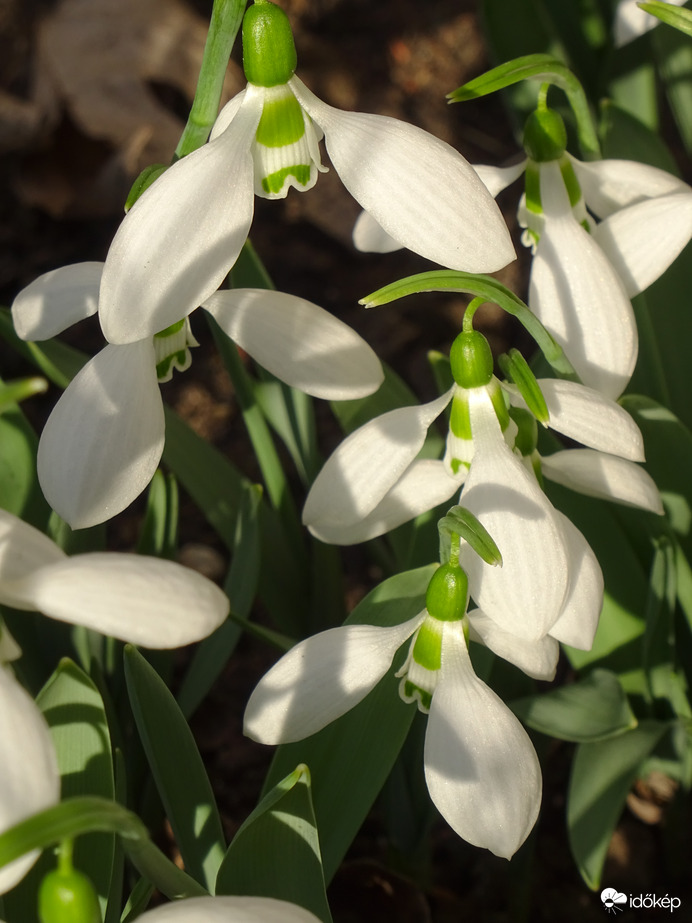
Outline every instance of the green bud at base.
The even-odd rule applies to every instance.
[[[523,143],[527,155],[531,160],[540,163],[559,159],[565,153],[567,142],[567,135],[564,123],[560,115],[556,111],[546,108],[539,108],[528,117],[525,125]]]
[[[431,617],[439,621],[458,621],[464,618],[468,602],[468,579],[465,572],[455,560],[442,565],[436,570],[431,579],[426,592],[426,608]]]
[[[263,87],[271,87],[287,83],[295,71],[297,63],[297,56],[290,23],[285,13],[277,6],[267,0],[257,0],[245,13],[242,26],[243,66],[246,78],[250,83]]]
[[[38,915],[41,923],[101,923],[101,913],[97,895],[90,879],[78,870],[72,868],[68,870],[58,869],[48,873],[41,882],[38,895]]]
[[[493,376],[493,357],[488,341],[482,334],[473,330],[460,333],[453,342],[450,352],[450,360],[452,373],[455,381],[460,387],[469,389],[488,385]]]

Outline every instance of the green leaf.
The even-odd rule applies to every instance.
[[[638,727],[622,735],[601,742],[580,744],[577,749],[572,769],[568,792],[567,817],[570,847],[581,874],[588,886],[594,890],[598,889],[609,843],[622,810],[628,793],[642,763],[656,746],[669,725],[653,721],[642,721]]]
[[[0,416],[0,444],[2,448],[0,455],[0,507],[18,516],[41,530],[45,530],[50,511],[39,487],[36,472],[36,458],[38,439],[23,413],[17,406],[6,409]]]
[[[38,394],[45,393],[48,387],[47,381],[44,378],[32,377],[0,384],[0,413],[18,403]]]
[[[551,691],[543,695],[532,696],[512,702],[511,707],[524,723],[535,730],[559,739],[577,742],[593,742],[616,736],[636,727],[637,721],[616,675],[605,669],[594,669],[589,675],[577,682]]]
[[[239,829],[229,848],[219,871],[216,886],[216,894],[254,895],[285,900],[306,908],[325,923],[331,923],[331,916],[326,897],[319,838],[312,803],[310,773],[305,765],[301,765],[268,792]]]
[[[309,766],[313,782],[313,802],[320,835],[325,879],[330,880],[387,778],[406,737],[416,711],[400,700],[394,665],[392,670],[359,705],[324,729],[306,740],[281,746],[276,753],[265,784],[265,791],[285,777],[296,764],[304,763]],[[346,623],[363,623],[390,626],[406,621],[422,611],[425,605],[425,593],[432,573],[437,565],[428,566],[391,577],[372,590],[352,612]]]
[[[630,159],[661,168],[675,175],[679,175],[679,170],[674,158],[658,133],[652,130],[633,114],[611,100],[605,100],[601,103],[599,131],[605,159]]]
[[[168,818],[186,867],[191,875],[210,889],[225,851],[223,831],[213,793],[201,758],[190,729],[173,696],[158,675],[134,647],[127,645],[125,649],[125,674],[133,712],[145,752]]]
[[[650,2],[642,2],[638,3],[641,9],[650,14],[656,17],[663,22],[677,29],[687,35],[692,37],[692,11],[684,8],[679,8],[658,0],[650,0]]]
[[[173,559],[176,551],[178,526],[179,504],[177,485],[172,474],[165,476],[159,468],[155,473],[148,490],[146,510],[137,545],[137,553]]]
[[[490,565],[502,565],[502,558],[501,553],[491,536],[477,518],[468,510],[461,506],[453,506],[438,523],[438,528],[441,533],[456,534],[466,541],[483,560]]]
[[[664,86],[666,96],[688,155],[692,152],[692,84],[690,80],[692,73],[692,45],[687,36],[677,31],[668,29],[655,29],[651,36],[651,43],[660,76]],[[679,15],[682,10],[675,10]]]
[[[62,781],[62,798],[89,794],[112,800],[114,796],[113,757],[111,750],[109,728],[101,695],[91,679],[72,661],[63,659],[37,698],[37,702],[50,726]],[[105,911],[113,869],[115,843],[113,834],[93,834],[79,839],[75,845],[74,864],[92,880],[98,893],[102,916]]]

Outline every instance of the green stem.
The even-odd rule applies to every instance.
[[[223,84],[230,55],[238,32],[242,23],[247,0],[215,0],[212,12],[206,44],[195,96],[186,125],[175,152],[174,159],[179,159],[200,147],[206,142],[218,113]]]

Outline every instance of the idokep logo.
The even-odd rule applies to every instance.
[[[602,891],[600,896],[604,907],[608,913],[616,913],[628,907],[635,909],[651,909],[655,908],[673,911],[678,909],[681,905],[681,898],[667,895],[660,897],[651,893],[635,895],[627,895],[612,888],[607,888]]]

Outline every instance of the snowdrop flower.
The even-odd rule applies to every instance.
[[[529,118],[524,140],[530,157],[513,166],[501,168],[479,165],[474,168],[494,196],[525,173],[526,191],[519,209],[520,224],[526,229],[521,240],[534,251],[528,305],[566,352],[583,383],[615,399],[625,390],[634,369],[638,350],[638,335],[630,298],[641,292],[664,273],[692,236],[692,189],[676,177],[660,169],[632,161],[612,160],[582,163],[565,152],[566,136],[563,122],[553,110],[542,109]],[[364,213],[354,227],[354,241],[358,249],[384,251],[395,249],[397,245]],[[595,224],[589,213],[602,220]]]
[[[426,784],[434,804],[456,833],[473,845],[487,848],[500,857],[510,858],[523,842],[537,819],[541,796],[541,778],[539,762],[526,732],[504,703],[475,675],[469,656],[464,628],[468,592],[466,576],[457,563],[450,562],[434,572],[426,596],[426,608],[413,619],[392,627],[352,624],[322,632],[296,645],[264,676],[248,701],[244,724],[245,734],[261,743],[276,744],[299,740],[320,730],[360,702],[390,669],[397,650],[411,637],[408,657],[396,675],[401,678],[399,693],[405,702],[416,702],[421,711],[429,713],[424,755]]]
[[[2,661],[0,665],[0,833],[40,811],[57,803],[60,796],[60,777],[50,731],[42,714],[33,700]],[[10,891],[26,874],[38,858],[40,851],[35,850],[0,868],[0,895]]]
[[[227,896],[211,896],[174,901],[146,912],[137,918],[143,923],[319,923],[318,918],[306,909],[286,901],[263,897]]]
[[[619,0],[615,13],[613,27],[615,46],[620,47],[630,42],[659,24],[659,20],[646,12],[638,6],[637,0]],[[685,0],[666,0],[670,5],[681,6],[685,3]]]
[[[69,385],[52,412],[41,435],[38,454],[38,477],[49,504],[74,528],[83,528],[109,519],[129,505],[148,485],[160,461],[165,439],[164,409],[158,384],[171,378],[173,369],[184,370],[190,365],[190,347],[196,345],[186,317],[159,334],[123,345],[110,344],[89,361]],[[227,335],[277,377],[314,396],[338,400],[362,397],[376,390],[382,380],[381,364],[369,346],[350,328],[319,307],[300,298],[273,291],[241,289],[215,292],[203,304]],[[18,295],[11,309],[16,332],[24,340],[46,339],[96,311],[103,263],[85,263],[64,267],[39,277]]]
[[[248,87],[227,104],[217,120],[209,143],[170,166],[128,212],[110,248],[101,286],[99,316],[106,339],[119,345],[149,337],[185,317],[216,290],[232,267],[246,239],[252,220],[255,194],[268,198],[285,197],[289,188],[310,189],[322,169],[318,143],[323,134],[331,161],[348,190],[400,244],[451,267],[477,272],[494,272],[515,258],[509,234],[497,206],[469,164],[448,145],[421,130],[392,118],[338,110],[317,99],[294,74],[297,54],[286,15],[268,0],[259,0],[247,10],[243,25],[244,64]]]

